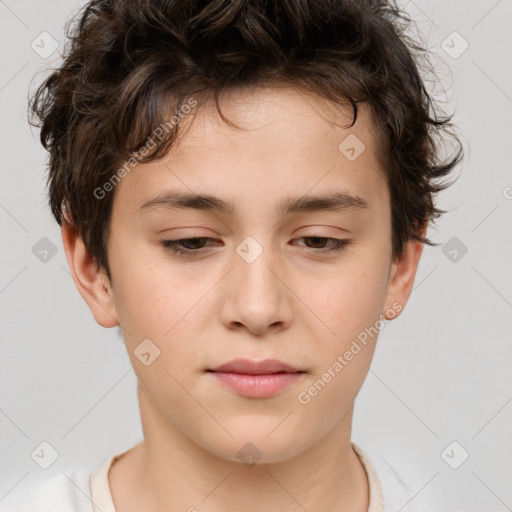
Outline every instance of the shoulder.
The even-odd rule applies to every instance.
[[[380,455],[374,454],[370,457],[382,489],[382,493],[385,511],[400,510],[403,512],[414,512],[409,503],[414,496],[414,492],[403,476]]]
[[[411,506],[410,502],[414,496],[413,490],[405,478],[383,457],[379,454],[360,447],[353,443],[353,447],[358,454],[367,472],[368,478],[373,482],[373,488],[371,492],[375,493],[374,500],[377,505],[376,510],[381,510],[381,506],[385,512],[399,510],[402,512],[415,512]]]
[[[69,472],[65,471],[30,482],[26,482],[16,495],[12,496],[5,508],[0,508],[0,512],[70,512],[91,512],[93,508],[90,496],[89,481],[89,471],[77,469]]]

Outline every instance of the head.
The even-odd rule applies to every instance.
[[[75,283],[100,326],[120,327],[139,382],[142,414],[159,420],[210,452],[235,460],[241,447],[250,440],[269,462],[288,459],[350,423],[354,400],[369,369],[379,329],[402,311],[410,295],[423,244],[434,244],[425,236],[429,223],[443,212],[434,205],[434,195],[449,185],[440,182],[462,159],[462,147],[449,161],[439,162],[439,134],[449,134],[450,117],[440,118],[419,74],[420,49],[404,33],[408,19],[395,5],[384,1],[296,0],[291,2],[199,1],[89,1],[73,28],[64,63],[36,90],[31,107],[50,157],[48,182],[51,210],[62,228],[63,242]],[[236,358],[279,359],[303,372],[293,384],[266,398],[245,397],[219,385],[208,370]],[[268,435],[292,408],[295,413]],[[143,364],[140,347],[151,356]]]

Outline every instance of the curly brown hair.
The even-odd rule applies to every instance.
[[[179,119],[171,126],[163,124],[170,114],[177,114],[190,96],[205,102],[213,97],[222,119],[231,125],[219,108],[218,95],[231,88],[282,84],[303,89],[341,105],[352,107],[354,124],[357,118],[357,102],[368,102],[375,123],[391,197],[393,260],[402,254],[405,241],[412,239],[438,246],[420,234],[429,221],[446,212],[434,206],[433,195],[452,184],[439,182],[463,159],[463,146],[452,130],[452,116],[440,117],[419,73],[421,57],[428,66],[427,51],[405,32],[413,20],[390,0],[90,0],[65,29],[69,40],[64,51],[64,61],[37,89],[29,103],[29,122],[41,128],[40,139],[49,156],[48,173],[49,205],[59,225],[65,222],[65,211],[99,268],[104,268],[111,279],[106,251],[113,198],[112,189],[99,200],[97,192],[144,145],[147,149],[138,161],[148,162],[164,156],[178,136]],[[440,144],[449,134],[459,149],[448,161],[440,161]],[[159,125],[165,128],[148,151],[148,137]]]

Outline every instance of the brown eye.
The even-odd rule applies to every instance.
[[[214,240],[213,238],[207,237],[194,237],[190,238],[171,240],[173,239],[166,240],[162,240],[161,243],[166,249],[173,253],[182,255],[193,256],[197,254],[204,248],[203,243],[209,240]]]
[[[343,250],[350,242],[349,240],[339,239],[327,237],[309,236],[305,237],[301,237],[301,239],[308,240],[312,240],[315,247],[311,247],[307,246],[307,249],[317,252],[339,252]],[[326,242],[331,242],[330,246],[326,248],[325,245]],[[319,244],[322,247],[318,247]]]

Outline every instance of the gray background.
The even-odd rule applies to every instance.
[[[512,305],[512,238],[511,221],[512,203],[511,142],[512,119],[512,0],[402,1],[437,56],[435,70],[444,90],[444,108],[455,115],[467,153],[458,183],[439,196],[439,207],[450,210],[427,235],[444,246],[425,247],[412,295],[404,313],[382,330],[371,370],[356,402],[353,440],[365,450],[383,456],[406,477],[417,495],[411,504],[421,510],[512,511],[512,347],[510,336]],[[97,325],[74,285],[68,269],[58,227],[47,209],[44,172],[46,156],[38,141],[38,131],[30,129],[26,121],[27,94],[45,75],[47,67],[59,65],[58,51],[45,60],[30,45],[45,30],[63,47],[65,22],[82,2],[63,0],[31,1],[0,0],[0,121],[1,139],[0,235],[2,243],[0,271],[1,372],[0,377],[0,508],[16,501],[16,496],[41,477],[78,467],[93,470],[110,454],[124,451],[141,439],[135,377],[117,329],[105,329]],[[48,469],[41,469],[30,456],[43,440],[51,444],[60,456]],[[45,236],[56,246],[56,254],[41,262],[32,249]],[[455,59],[441,48],[445,38],[457,53],[462,43],[450,36],[455,30],[468,42],[469,48]],[[462,243],[468,251],[454,262],[448,253]],[[470,457],[456,470],[449,466],[459,463],[466,450]],[[444,450],[454,441],[458,443],[443,456]]]

